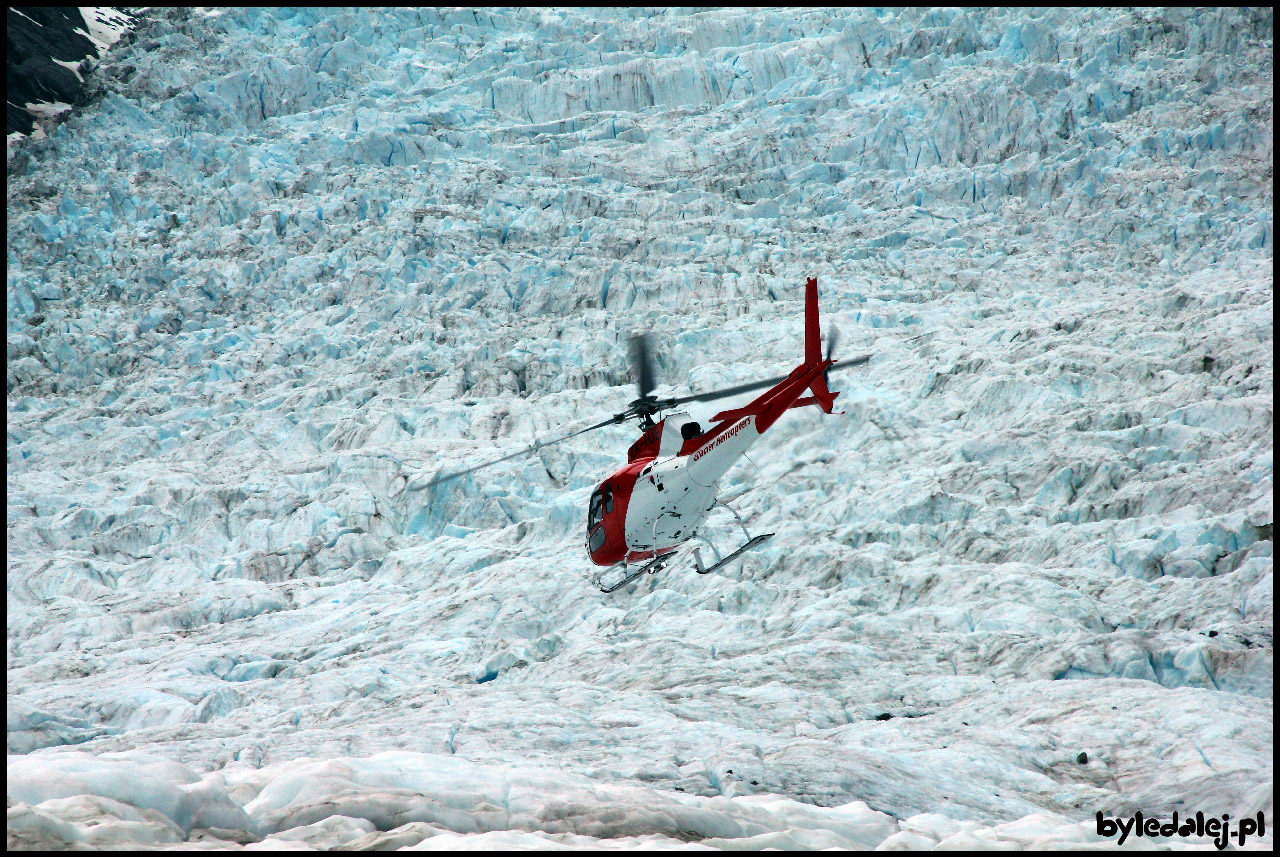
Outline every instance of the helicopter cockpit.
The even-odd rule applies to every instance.
[[[590,500],[588,519],[588,544],[589,552],[594,553],[606,542],[606,533],[603,525],[604,515],[612,512],[614,508],[614,501],[613,488],[611,482],[606,482],[593,493]]]

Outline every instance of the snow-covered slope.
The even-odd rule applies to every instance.
[[[8,785],[10,845],[230,844],[461,847],[994,847],[1091,841],[1095,814],[1272,813],[1272,20],[1270,11],[588,12],[163,10],[105,67],[103,100],[14,155],[8,186]],[[801,358],[801,285],[813,274],[846,356],[876,355],[833,381],[847,414],[790,413],[724,482],[753,529],[778,535],[735,567],[706,578],[676,567],[607,597],[593,588],[582,547],[586,497],[635,439],[632,427],[608,428],[442,486],[431,477],[620,411],[634,394],[624,357],[631,332],[653,330],[665,395],[784,373]],[[740,538],[725,515],[709,531],[724,546]]]

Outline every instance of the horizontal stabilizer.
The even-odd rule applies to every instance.
[[[839,393],[832,393],[827,386],[825,373],[818,373],[808,387],[813,394],[814,403],[818,404],[825,413],[832,413],[833,409],[834,400]]]

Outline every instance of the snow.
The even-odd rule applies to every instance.
[[[16,8],[11,10],[16,14],[30,21],[34,24],[43,28],[43,24],[41,24],[33,19],[29,16],[24,13],[19,9]]]
[[[77,62],[59,60],[55,58],[52,62],[65,68],[72,72],[82,84],[84,79],[81,73],[81,61],[75,61]],[[26,108],[29,112],[33,112],[33,105],[27,104]],[[66,105],[66,109],[70,109],[70,105]]]
[[[78,7],[89,31],[84,33],[96,46],[100,57],[128,31],[137,25],[134,16],[111,7]]]
[[[10,847],[549,849],[1102,848],[1093,815],[1272,814],[1272,86],[1270,18],[1243,10],[738,10],[649,14],[630,10],[235,10],[159,9],[100,69],[106,94],[10,160],[8,224],[8,806]],[[633,426],[604,428],[443,485],[432,478],[601,421],[635,397],[625,361],[631,333],[652,330],[662,397],[784,374],[802,358],[802,284],[818,276],[823,318],[841,329],[838,357],[873,355],[868,365],[832,374],[842,415],[790,412],[720,485],[765,545],[711,576],[674,566],[608,596],[591,587],[582,531],[589,491],[623,461]],[[707,533],[724,549],[743,538],[731,516],[716,513]],[[738,402],[724,399],[690,409],[700,422]],[[1210,843],[1143,838],[1141,848]]]
[[[24,109],[38,118],[45,119],[54,118],[72,109],[72,105],[62,102],[38,103],[29,103],[24,104]],[[56,63],[70,67],[72,65],[55,60]]]

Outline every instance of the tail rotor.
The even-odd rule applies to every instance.
[[[833,322],[829,325],[828,334],[827,352],[825,357],[826,361],[833,361],[836,345],[839,339],[839,330]],[[824,373],[824,379],[829,383],[829,367]]]

